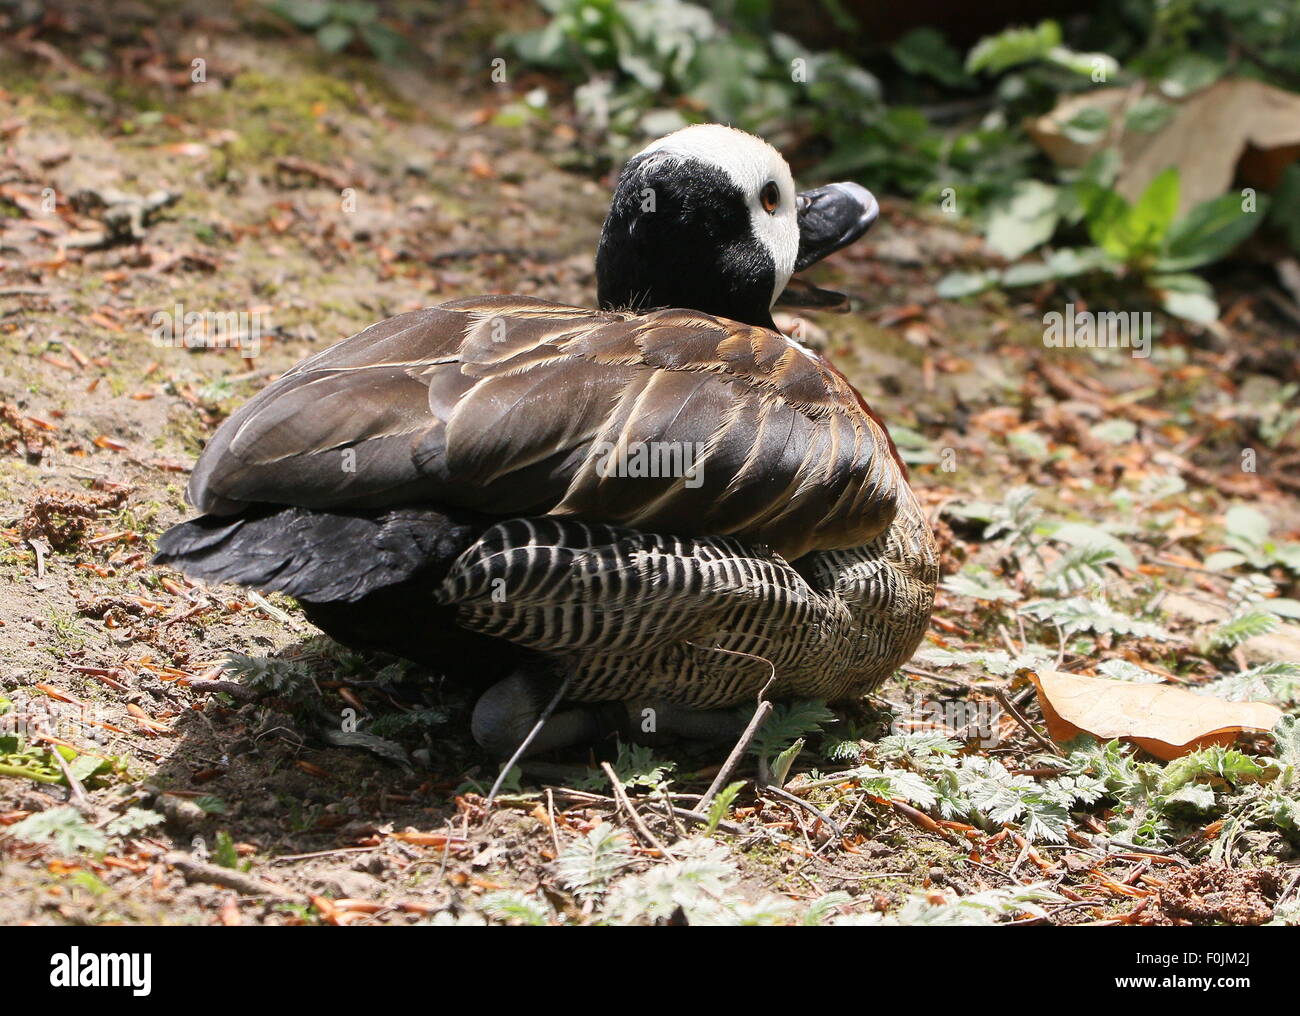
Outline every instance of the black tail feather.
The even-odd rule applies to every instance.
[[[227,582],[295,596],[309,620],[336,641],[355,648],[380,650],[421,662],[470,683],[492,682],[534,655],[512,644],[457,627],[455,609],[437,604],[434,593],[452,563],[491,523],[468,513],[448,514],[426,509],[398,509],[361,515],[267,506],[232,517],[206,515],[174,526],[160,537],[154,563],[171,565],[193,577],[212,582]]]
[[[232,517],[206,515],[173,527],[160,537],[154,563],[171,565],[193,577],[212,582],[227,582],[286,594],[314,602],[355,602],[366,596],[416,577],[439,580],[455,559],[487,527],[476,519],[450,516],[428,509],[400,509],[368,514],[345,514],[290,507],[270,507]]]

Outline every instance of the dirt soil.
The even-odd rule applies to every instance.
[[[593,908],[557,876],[556,855],[605,821],[623,830],[637,872],[651,871],[688,836],[663,794],[630,788],[642,816],[633,823],[597,762],[618,757],[613,745],[547,760],[489,811],[483,796],[496,771],[468,737],[466,697],[434,671],[346,651],[314,633],[290,599],[202,585],[149,563],[158,534],[191,514],[182,497],[188,472],[208,435],[234,408],[299,359],[388,315],[474,293],[514,291],[587,306],[595,299],[592,261],[613,167],[574,123],[561,86],[539,78],[492,84],[480,52],[501,24],[471,2],[443,24],[422,24],[414,62],[390,68],[359,55],[324,56],[309,37],[239,20],[233,10],[205,2],[202,16],[123,6],[110,25],[85,8],[0,47],[0,703],[35,758],[0,766],[0,923],[341,924],[466,919],[491,894],[517,890],[552,907],[550,920],[590,921]],[[1300,382],[1293,328],[1247,289],[1228,301],[1225,337],[1167,326],[1153,360],[1043,349],[1041,307],[995,294],[964,305],[939,301],[932,286],[943,271],[985,258],[980,240],[941,214],[886,197],[878,230],[815,273],[855,297],[852,315],[809,317],[801,335],[828,352],[898,432],[943,543],[945,575],[999,554],[948,507],[1030,484],[1055,516],[1097,522],[1124,512],[1109,495],[1167,473],[1187,486],[1157,507],[1142,507],[1128,542],[1138,561],[1113,577],[1114,596],[1136,602],[1171,595],[1221,608],[1232,577],[1203,570],[1203,553],[1221,546],[1223,511],[1242,499],[1263,509],[1281,538],[1299,527],[1297,454],[1261,446],[1258,472],[1237,468],[1256,421],[1236,398],[1242,385]],[[1058,917],[1021,913],[1021,923],[1259,922],[1291,882],[1213,881],[1213,892],[1247,894],[1241,906],[1189,904],[1200,882],[1167,887],[1163,875],[1203,864],[1210,840],[1193,838],[1170,855],[1090,843],[1107,818],[1105,802],[1079,816],[1070,842],[1033,847],[1012,828],[947,821],[884,797],[810,797],[843,824],[837,839],[815,814],[748,787],[714,837],[727,851],[745,901],[778,896],[799,911],[828,892],[844,891],[836,912],[890,913],[917,891],[942,899],[1034,881],[1064,890]],[[1062,646],[1061,670],[1126,658],[1193,682],[1211,679],[1219,665],[1187,649],[1206,620],[1170,613],[1175,645],[1100,636],[1085,650]],[[845,719],[867,746],[921,692],[1001,683],[976,663],[936,672],[920,662]],[[1027,632],[992,621],[985,605],[945,591],[927,647],[1024,649]],[[274,330],[254,348],[177,348],[158,332],[178,312],[259,314]],[[4,830],[69,805],[92,846],[6,837]],[[708,784],[727,751],[670,752],[683,807]],[[551,90],[555,115],[512,126],[497,114],[534,86]],[[1029,769],[1040,745],[1004,715],[997,758]],[[1293,847],[1276,832],[1237,850],[1237,864],[1292,863]],[[1287,629],[1236,651],[1244,662],[1287,657],[1300,644]],[[1135,424],[1128,441],[1098,438],[1097,424],[1119,419]],[[383,740],[337,738],[341,716]],[[1028,719],[1042,722],[1036,702],[1015,688]],[[193,58],[206,60],[206,81],[192,81]]]

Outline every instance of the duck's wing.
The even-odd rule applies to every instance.
[[[557,515],[680,535],[730,535],[771,546],[790,559],[810,550],[861,545],[882,531],[893,517],[903,477],[884,430],[851,386],[820,358],[775,332],[680,309],[640,315],[586,310],[521,297],[480,297],[409,313],[379,323],[303,362],[262,391],[221,426],[199,460],[189,486],[190,501],[203,511],[230,515],[258,503],[353,510],[420,504],[474,509],[490,515]]]

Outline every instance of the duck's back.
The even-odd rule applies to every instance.
[[[203,511],[230,516],[260,503],[347,511],[416,505],[469,509],[491,516],[551,515],[687,536],[720,535],[769,546],[791,560],[811,550],[861,546],[881,534],[892,519],[906,482],[884,431],[851,386],[821,358],[775,332],[683,309],[641,314],[587,310],[522,297],[479,297],[404,314],[381,322],[299,364],[235,413],[216,433],[195,469],[188,495]]]

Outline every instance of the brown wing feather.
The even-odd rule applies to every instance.
[[[681,535],[730,535],[770,545],[791,560],[810,550],[859,546],[881,533],[893,517],[903,478],[884,431],[846,380],[819,358],[774,332],[680,309],[645,314],[591,311],[521,297],[480,297],[405,314],[377,324],[303,362],[252,399],[217,431],[194,471],[188,496],[204,512],[231,513],[258,502],[340,509],[423,503],[471,508],[498,515],[548,513]],[[631,462],[650,445],[650,460],[673,464],[671,475],[610,475],[608,450]],[[692,464],[697,472],[682,477],[681,466]]]

